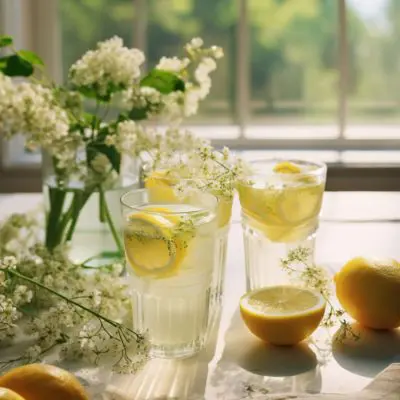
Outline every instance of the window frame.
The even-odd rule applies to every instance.
[[[259,138],[251,136],[251,130],[256,127],[250,124],[249,106],[250,92],[250,66],[248,62],[251,55],[248,44],[249,34],[249,16],[247,4],[248,0],[236,0],[238,9],[237,34],[236,85],[237,91],[235,109],[235,121],[228,127],[239,132],[235,137],[210,139],[215,147],[227,146],[235,150],[328,150],[340,152],[348,150],[366,151],[371,150],[400,150],[400,138],[368,139],[348,138],[347,132],[353,128],[347,124],[347,106],[348,64],[347,55],[348,41],[346,0],[336,0],[338,4],[338,67],[339,75],[337,124],[328,125],[290,125],[290,128],[297,127],[317,133],[319,129],[332,129],[333,137],[316,138],[317,134],[313,134],[308,138],[278,138],[280,132],[285,129],[285,125],[277,125],[265,124],[259,125],[268,132],[271,137]],[[62,77],[60,34],[58,14],[58,0],[0,0],[0,14],[2,26],[16,38],[17,44],[38,52],[45,60],[48,72],[56,81],[60,81]],[[13,143],[0,142],[0,191],[22,190],[27,191],[40,190],[41,166],[37,161],[38,157],[32,157],[23,153],[22,143],[20,139]],[[136,10],[132,31],[132,45],[146,51],[147,41],[147,0],[131,0]],[[350,167],[341,163],[334,174],[338,182],[338,173],[350,176],[360,173],[359,165],[353,168],[354,174],[346,174]],[[200,129],[211,129],[218,130],[218,126],[205,124]],[[363,174],[383,167],[374,166],[365,168]],[[389,168],[391,177],[396,166],[392,165],[384,168]],[[373,130],[373,126],[365,124],[365,131]],[[384,133],[385,125],[379,127],[379,131]],[[399,188],[396,180],[391,187]]]

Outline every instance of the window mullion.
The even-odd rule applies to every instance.
[[[133,0],[134,13],[133,30],[133,36],[132,41],[133,47],[138,48],[147,54],[147,45],[148,23],[148,13],[149,9],[148,0]],[[144,68],[147,69],[147,65],[145,63]]]
[[[33,0],[29,1],[21,1],[21,46],[25,47],[38,53],[44,61],[46,66],[46,74],[50,76],[55,82],[61,82],[63,76],[62,65],[61,42],[61,31],[59,21],[58,4],[58,0]]]
[[[236,94],[235,98],[237,103],[235,105],[236,115],[235,119],[239,126],[240,134],[240,138],[244,138],[246,125],[248,119],[249,101],[249,60],[250,54],[249,47],[249,38],[248,34],[249,32],[248,9],[248,0],[238,0],[238,13],[237,36],[236,68],[236,76],[235,78],[236,86],[235,90]]]
[[[348,78],[348,46],[347,23],[347,19],[346,0],[338,0],[339,4],[338,11],[338,39],[339,37],[338,56],[339,61],[338,64],[339,76],[338,99],[338,115],[339,135],[339,139],[343,141],[345,133],[347,120],[347,100]]]

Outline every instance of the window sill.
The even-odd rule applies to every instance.
[[[332,191],[400,191],[400,164],[385,165],[381,164],[372,165],[362,164],[357,165],[353,164],[335,163],[328,163],[328,169],[327,190]],[[0,193],[4,193],[25,192],[29,193],[41,191],[41,172],[40,168],[9,168],[0,170]]]

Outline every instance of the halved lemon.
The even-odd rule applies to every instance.
[[[259,289],[247,293],[240,299],[240,309],[242,318],[249,329],[256,336],[266,342],[276,345],[293,345],[300,342],[312,334],[316,329],[322,320],[325,310],[326,303],[321,294],[314,290],[292,286],[273,286]]]
[[[176,228],[181,221],[181,217],[171,213],[167,208],[155,207],[149,207],[140,212],[134,213],[129,216],[129,222],[124,234],[125,248],[126,255],[129,263],[137,275],[141,276],[150,275],[157,278],[164,278],[175,274],[186,255],[188,244],[192,236],[189,232],[179,233],[176,232]]]

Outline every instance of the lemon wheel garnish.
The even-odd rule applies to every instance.
[[[273,172],[278,173],[289,174],[293,174],[300,173],[301,171],[300,167],[297,165],[291,162],[287,161],[283,161],[275,165],[274,169],[273,167]]]
[[[153,171],[150,176],[145,179],[145,187],[148,191],[149,199],[150,202],[157,203],[169,202],[174,203],[178,200],[173,186],[174,180],[168,177],[166,171]]]
[[[272,286],[248,292],[240,299],[240,309],[243,320],[251,332],[263,341],[276,345],[293,345],[300,342],[313,333],[320,323],[323,317],[326,304],[322,295],[315,291],[309,289],[292,286]]]
[[[161,278],[173,275],[178,271],[182,261],[186,256],[188,243],[190,235],[186,234],[177,234],[175,229],[179,223],[181,218],[179,216],[167,213],[168,210],[163,208],[146,208],[152,213],[140,212],[132,214],[129,218],[129,223],[124,235],[125,247],[126,256],[131,266],[137,275],[142,276],[146,275]]]
[[[299,225],[317,217],[320,212],[324,188],[321,184],[317,186],[309,186],[288,188],[283,191],[277,203],[277,211],[280,218],[285,223],[296,225]]]

